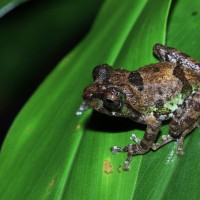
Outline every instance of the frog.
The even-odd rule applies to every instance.
[[[117,146],[110,147],[111,152],[114,154],[126,152],[127,154],[123,169],[127,171],[131,169],[130,164],[134,156],[146,154],[147,152],[156,150],[172,141],[177,141],[177,155],[183,155],[183,145],[185,137],[197,127],[200,123],[200,62],[186,54],[175,48],[156,43],[152,49],[159,62],[139,67],[137,70],[131,71],[121,68],[113,69],[110,65],[106,64],[97,65],[93,70],[92,74],[94,82],[85,88],[82,95],[83,99],[81,110],[91,108],[101,113],[111,116],[127,118],[135,122],[147,125],[143,138],[141,140],[134,134],[129,138],[134,142],[123,147]],[[162,124],[167,122],[170,130],[165,136],[160,131]],[[162,135],[161,139],[158,141],[158,137]]]

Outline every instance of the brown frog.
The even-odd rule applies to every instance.
[[[124,170],[129,170],[131,161],[133,156],[147,153],[150,149],[155,150],[168,143],[173,140],[177,140],[178,146],[178,153],[180,156],[183,152],[183,143],[185,136],[200,124],[200,63],[187,55],[176,49],[159,44],[154,45],[154,52],[161,61],[160,62],[142,67],[135,71],[130,71],[121,68],[114,70],[107,64],[98,65],[93,71],[94,83],[84,89],[83,95],[84,103],[81,108],[82,111],[87,107],[92,108],[102,113],[113,116],[128,118],[139,123],[146,124],[147,127],[143,139],[140,141],[134,134],[130,137],[136,144],[130,144],[124,147],[113,146],[110,150],[114,153],[121,152],[128,152],[127,158],[125,161]],[[162,121],[164,121],[169,119],[169,134],[164,136],[160,142],[156,143]]]

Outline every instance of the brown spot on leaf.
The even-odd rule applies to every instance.
[[[197,11],[193,11],[191,14],[193,16],[195,16],[199,13]]]
[[[119,165],[117,169],[117,172],[120,173],[124,170],[123,169],[121,165]]]
[[[104,171],[107,175],[113,173],[113,166],[111,164],[110,160],[105,160],[104,162],[104,166],[103,167]]]
[[[49,183],[48,188],[47,188],[49,193],[52,192],[52,191],[54,188],[56,184],[57,180],[57,176],[53,178]]]

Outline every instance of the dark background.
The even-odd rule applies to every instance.
[[[0,145],[1,145],[5,136],[15,117],[20,110],[31,95],[45,78],[62,58],[80,42],[89,31],[93,21],[97,14],[101,6],[102,0],[93,1],[93,0],[82,1],[76,0],[38,0],[36,1],[28,1],[20,5],[5,15],[0,20]]]

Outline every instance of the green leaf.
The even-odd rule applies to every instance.
[[[0,144],[2,144],[2,140],[14,117],[25,102],[30,96],[44,78],[55,66],[63,56],[73,48],[86,34],[89,30],[94,19],[102,3],[102,0],[87,0],[87,2],[78,0],[63,0],[55,1],[42,0],[38,1],[32,1],[18,7],[12,12],[4,16],[0,21],[0,70],[0,101],[1,105],[0,110],[1,125],[0,134]]]
[[[179,158],[176,154],[177,147],[175,143],[169,144],[155,153],[151,153],[143,157],[139,173],[140,175],[137,181],[137,186],[135,192],[135,199],[171,199],[169,200],[178,199],[199,199],[200,194],[198,184],[199,186],[200,177],[197,169],[200,167],[200,159],[196,155],[200,148],[198,140],[199,134],[199,129],[196,129],[193,133],[186,138],[184,145],[184,155]],[[200,16],[196,8],[200,7],[200,1],[192,2],[188,0],[183,2],[179,1],[173,4],[173,8],[169,20],[167,35],[167,44],[170,46],[175,47],[200,60],[199,52],[200,48],[196,41],[198,41],[200,29],[199,25]]]
[[[128,0],[122,3],[118,0],[110,0],[105,2],[99,14],[91,31],[82,43],[63,60],[36,92],[17,117],[9,132],[2,149],[0,160],[0,195],[2,199],[108,199],[198,199],[199,195],[198,184],[199,178],[198,173],[199,161],[198,156],[193,156],[199,150],[197,130],[186,139],[184,151],[186,155],[180,158],[176,157],[176,144],[172,143],[156,152],[150,152],[143,156],[138,156],[133,159],[131,172],[123,172],[119,165],[123,164],[126,154],[111,155],[109,148],[114,145],[126,146],[133,129],[140,127],[136,124],[128,128],[122,124],[125,122],[96,115],[88,111],[82,116],[74,116],[81,102],[81,94],[84,87],[92,81],[91,72],[94,66],[101,63],[105,63],[130,69],[135,69],[151,62],[155,62],[152,52],[153,45],[157,42],[164,43],[166,35],[166,22],[171,1],[149,1],[145,0],[135,1]],[[188,1],[177,1],[172,10],[167,35],[167,42],[171,45],[194,55],[198,56],[197,46],[193,47],[191,40],[198,41],[199,25],[199,16],[196,10],[199,6],[199,1],[192,3]],[[116,127],[120,127],[120,132],[113,128],[112,119]],[[137,131],[136,135],[143,136],[143,131]]]

